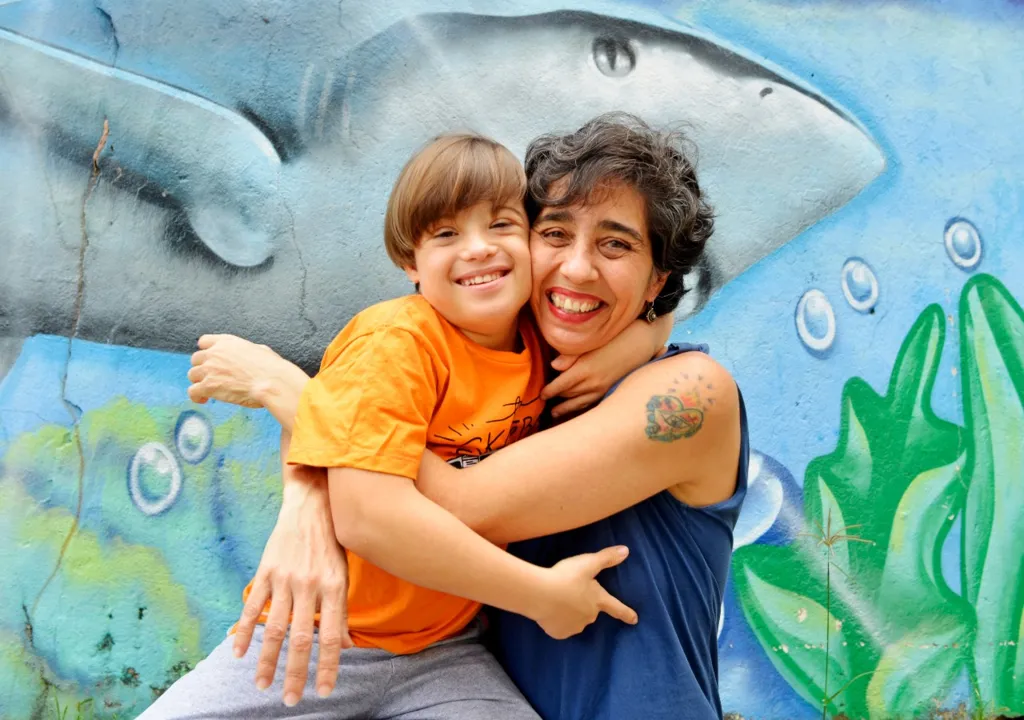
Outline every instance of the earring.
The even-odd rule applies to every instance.
[[[648,303],[648,308],[645,315],[645,320],[649,323],[653,323],[657,319],[657,315],[655,311],[653,302]]]

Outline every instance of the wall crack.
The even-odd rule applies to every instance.
[[[68,547],[79,526],[83,503],[85,467],[85,460],[80,427],[81,409],[67,397],[67,385],[74,340],[78,333],[84,305],[86,287],[85,264],[89,243],[87,220],[87,210],[88,204],[100,179],[101,171],[99,160],[109,138],[109,121],[105,117],[101,136],[93,153],[89,180],[81,202],[80,219],[80,228],[81,234],[77,273],[77,283],[72,325],[69,334],[66,358],[61,379],[61,399],[71,419],[71,433],[78,459],[77,478],[77,500],[72,524],[63,542],[53,569],[40,589],[32,605],[32,612],[35,612],[44,593],[60,569]]]
[[[318,328],[316,324],[308,315],[307,302],[307,284],[308,268],[299,242],[295,230],[295,219],[294,214],[287,202],[282,200],[282,204],[289,216],[289,230],[293,245],[301,268],[300,291],[299,301],[300,305],[300,316],[308,328],[307,340],[314,336]]]

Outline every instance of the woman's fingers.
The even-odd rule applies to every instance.
[[[290,707],[296,705],[301,698],[308,678],[309,663],[314,637],[314,620],[317,597],[312,583],[298,583],[293,589],[293,610],[288,638],[288,647],[284,683],[283,700],[285,705]],[[321,646],[320,651],[322,656],[325,649]]]
[[[281,648],[286,637],[289,624],[289,619],[292,609],[292,594],[286,582],[276,583],[272,591],[271,609],[265,625],[262,646],[256,672],[256,686],[261,690],[268,688],[273,681]]]
[[[246,601],[240,618],[236,627],[233,647],[234,655],[240,658],[247,652],[256,626],[270,596],[270,586],[265,577],[257,575]]]
[[[321,600],[319,635],[319,659],[316,683],[317,694],[321,697],[327,697],[333,691],[336,681],[341,651],[353,646],[347,630],[347,598],[343,587],[325,587]]]

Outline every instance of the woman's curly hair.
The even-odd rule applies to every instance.
[[[638,117],[625,113],[607,113],[596,118],[569,135],[544,135],[533,141],[527,149],[525,167],[528,182],[527,209],[532,223],[543,208],[568,206],[596,201],[609,184],[619,181],[635,188],[645,200],[647,224],[655,269],[669,274],[665,286],[654,302],[654,310],[659,315],[671,312],[690,288],[683,288],[683,278],[699,260],[714,226],[714,215],[697,181],[694,165],[687,155],[689,142],[681,132],[656,131]],[[557,196],[550,195],[554,183],[567,176],[569,181],[564,193]]]

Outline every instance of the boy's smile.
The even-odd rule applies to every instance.
[[[489,289],[497,286],[498,281],[508,276],[512,268],[507,267],[492,267],[478,272],[470,273],[456,279],[457,283],[465,287],[472,287],[480,289]]]

